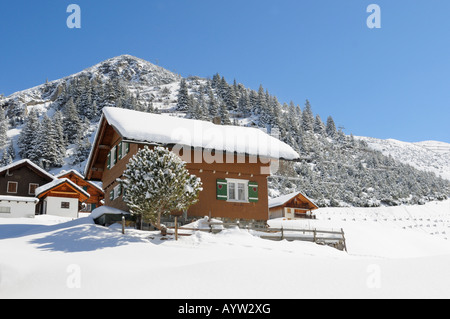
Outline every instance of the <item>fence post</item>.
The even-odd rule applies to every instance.
[[[343,228],[341,228],[341,232],[343,240],[344,249],[348,254],[348,252],[346,244],[345,234]]]
[[[281,226],[281,240],[285,239],[284,238],[284,233],[283,226]]]
[[[314,238],[312,239],[314,239],[314,243],[316,243],[317,236],[317,232],[315,228],[313,234]]]

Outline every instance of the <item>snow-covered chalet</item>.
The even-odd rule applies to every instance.
[[[102,182],[105,193],[105,205],[125,211],[130,211],[122,198],[123,191],[117,181],[122,178],[123,173],[130,158],[145,146],[164,146],[177,154],[187,163],[186,167],[191,173],[201,178],[204,190],[200,193],[198,203],[190,207],[186,213],[188,217],[202,217],[207,216],[232,219],[267,221],[269,217],[268,192],[267,178],[281,160],[297,160],[300,156],[291,147],[257,128],[217,125],[210,122],[181,118],[172,116],[140,112],[126,109],[105,107],[99,125],[84,174],[87,180]]]

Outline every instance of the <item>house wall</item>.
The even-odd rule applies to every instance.
[[[35,214],[35,206],[36,206],[34,202],[14,201],[0,201],[0,207],[9,207],[10,209],[10,213],[4,213],[0,212],[0,218],[34,218]]]
[[[203,190],[199,196],[199,202],[188,209],[188,216],[193,217],[202,217],[206,216],[228,218],[232,219],[267,220],[269,215],[268,206],[267,173],[262,174],[260,169],[269,167],[269,164],[259,163],[249,163],[249,157],[246,158],[246,163],[238,163],[235,156],[235,163],[216,163],[209,164],[203,161],[202,163],[188,163],[186,166],[190,173],[195,175],[201,178],[203,185]],[[240,203],[217,200],[216,191],[216,184],[218,179],[228,179],[226,178],[241,179],[258,183],[258,197],[259,199],[257,203]],[[129,211],[128,207],[123,201],[121,196],[116,199],[111,201],[109,197],[109,193],[117,184],[116,179],[121,177],[131,157],[139,151],[145,145],[137,144],[131,144],[129,153],[115,164],[112,168],[108,170],[106,160],[103,169],[103,176],[102,180],[105,193],[105,205],[120,209],[125,211]],[[118,144],[121,140],[120,136],[114,132],[111,148]],[[189,151],[192,153],[179,154],[183,157],[191,155],[191,159],[198,157],[200,151]],[[225,162],[225,156],[222,160]]]
[[[78,205],[79,201],[77,198],[73,198],[55,197],[49,196],[44,199],[45,203],[45,214],[64,217],[77,218],[78,216]],[[61,202],[69,202],[69,209],[61,208]]]
[[[27,197],[34,197],[34,194],[29,195],[29,184],[32,183],[39,184],[40,187],[46,184],[51,181],[49,178],[44,178],[37,174],[25,165],[16,169],[11,169],[7,175],[7,171],[0,175],[0,195],[16,196]],[[8,193],[7,190],[8,181],[18,182],[18,193]]]

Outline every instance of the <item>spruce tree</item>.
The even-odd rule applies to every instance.
[[[189,107],[188,102],[189,94],[188,92],[186,80],[183,78],[180,83],[180,87],[178,93],[177,101],[177,105],[176,107],[178,111],[183,111],[183,112],[187,111]]]
[[[8,132],[8,120],[5,116],[5,113],[0,108],[0,149],[3,148],[7,145],[8,141],[7,130]]]
[[[315,120],[314,128],[314,132],[322,136],[325,136],[326,132],[326,128],[324,123],[322,121],[319,115],[317,113]]]
[[[81,122],[74,102],[71,97],[65,105],[65,117],[63,121],[63,128],[65,140],[70,144],[75,143],[81,130]]]
[[[38,131],[40,125],[37,111],[34,108],[29,114],[27,118],[24,126],[22,130],[18,139],[18,143],[19,153],[20,157],[25,159],[36,160],[35,149],[35,143]]]
[[[202,189],[202,184],[200,178],[190,174],[186,167],[186,163],[181,160],[177,155],[165,148],[161,147],[156,147],[152,150],[145,146],[129,161],[123,174],[124,179],[120,181],[124,191],[123,199],[130,209],[131,213],[140,216],[141,218],[149,220],[159,228],[161,216],[176,212],[184,211],[197,202],[199,194]]]
[[[335,138],[337,134],[337,132],[334,120],[333,119],[330,115],[327,119],[326,128],[326,132],[328,136],[328,137]]]
[[[314,129],[314,116],[311,107],[310,102],[307,100],[306,99],[305,107],[302,114],[302,127],[304,132],[312,132]]]

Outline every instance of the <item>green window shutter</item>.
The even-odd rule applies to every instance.
[[[118,186],[118,196],[119,198],[122,194],[122,186],[120,183]]]
[[[130,150],[130,144],[129,143],[125,143],[125,147],[126,147],[125,153],[128,154]]]
[[[110,201],[113,201],[114,199],[114,189],[112,189],[109,193],[109,197]]]
[[[249,182],[248,185],[248,192],[249,202],[257,202],[259,201],[258,192],[258,183],[256,182]]]
[[[107,169],[109,170],[111,167],[111,152],[109,152],[107,156]]]
[[[118,145],[118,160],[121,160],[122,158],[122,143],[121,141]]]
[[[227,192],[227,181],[225,180],[218,179],[216,183],[217,195],[217,200],[221,200],[225,201],[228,199]]]

